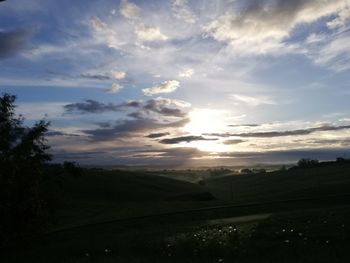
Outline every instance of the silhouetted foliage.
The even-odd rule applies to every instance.
[[[209,169],[210,175],[213,176],[218,176],[228,174],[232,172],[230,169],[224,168],[219,168],[217,169]]]
[[[338,157],[337,159],[336,157],[336,162],[341,164],[350,163],[350,159],[346,159],[342,157]]]
[[[254,173],[261,174],[265,174],[266,173],[266,169],[261,168],[259,169],[253,169],[252,172]]]
[[[78,177],[79,176],[81,176],[83,172],[82,168],[80,167],[78,163],[65,161],[63,164],[63,167],[65,174]]]
[[[298,161],[298,167],[303,168],[307,168],[316,166],[319,162],[319,161],[315,159],[303,158]]]
[[[33,127],[28,127],[24,126],[22,117],[15,116],[15,104],[16,96],[5,94],[0,98],[0,248],[14,243],[18,244],[23,238],[40,233],[47,225],[51,210],[47,192],[45,191],[43,165],[52,158],[47,152],[49,147],[45,144],[44,134],[47,130],[49,123],[43,120],[38,121]]]
[[[251,174],[255,173],[251,170],[247,168],[243,168],[245,169],[241,169],[240,172],[242,174]]]

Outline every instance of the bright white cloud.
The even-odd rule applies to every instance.
[[[113,74],[114,78],[118,80],[124,79],[126,76],[126,72],[122,71],[114,71]]]
[[[106,90],[107,93],[118,93],[123,87],[117,83],[113,83],[111,88]]]
[[[151,96],[155,94],[165,93],[169,93],[173,92],[178,88],[180,84],[179,81],[175,80],[168,80],[170,81],[165,81],[162,83],[156,86],[149,88],[144,89],[142,90],[145,96]]]
[[[327,37],[325,34],[317,34],[313,33],[311,34],[307,37],[307,38],[305,42],[307,43],[305,44],[311,44],[325,41]]]
[[[198,20],[197,16],[193,13],[188,4],[188,1],[186,0],[173,0],[172,3],[172,10],[175,17],[184,21],[188,23],[194,23]]]
[[[136,19],[139,17],[140,9],[136,4],[129,2],[126,0],[122,0],[120,6],[120,13],[125,17],[129,19]]]
[[[277,0],[272,2],[267,0],[263,1],[254,1],[238,11],[228,11],[223,15],[212,21],[204,27],[204,31],[218,41],[228,43],[238,54],[262,54],[272,52],[280,52],[284,49],[288,48],[293,50],[293,46],[288,46],[285,42],[297,25],[311,23],[334,14],[337,18],[328,26],[334,26],[342,23],[348,18],[348,14],[342,10],[349,8],[349,0],[330,0],[316,1],[312,0],[294,1]],[[247,4],[241,1],[234,2],[242,5]]]
[[[154,100],[159,101],[161,101],[163,105],[164,105],[168,106],[173,105],[179,108],[186,108],[191,107],[191,103],[188,102],[183,100],[173,99],[166,98],[160,97],[159,97]]]
[[[138,39],[142,42],[160,41],[164,41],[168,39],[168,37],[162,33],[158,27],[153,27],[142,25],[141,25],[137,27],[135,31],[136,34]]]
[[[189,78],[190,77],[194,74],[194,70],[192,69],[186,69],[184,70],[179,72],[179,77],[185,78]]]

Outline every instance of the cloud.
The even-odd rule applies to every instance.
[[[295,149],[279,151],[255,152],[234,152],[218,153],[219,157],[229,158],[229,157],[233,158],[238,161],[241,160],[248,164],[257,163],[295,163],[302,158],[308,158],[317,159],[323,161],[330,160],[334,160],[338,157],[346,156],[350,153],[348,149],[339,148],[329,149],[320,148],[322,149]]]
[[[46,131],[45,136],[53,137],[56,136],[61,136],[76,137],[80,137],[83,135],[68,133],[63,132],[61,131],[51,130],[47,132]]]
[[[120,85],[116,83],[113,83],[111,88],[106,90],[107,93],[118,93],[123,87]]]
[[[232,145],[241,143],[246,142],[245,140],[237,139],[233,139],[231,140],[227,140],[223,142],[225,145]]]
[[[282,131],[276,131],[260,132],[238,133],[237,134],[233,133],[228,133],[218,134],[220,133],[203,134],[206,135],[224,137],[236,136],[239,137],[263,138],[283,137],[286,136],[294,136],[307,135],[318,132],[327,131],[336,131],[341,130],[350,129],[350,125],[346,125],[342,126],[322,126],[313,128]]]
[[[141,10],[140,9],[137,5],[126,0],[122,0],[120,4],[120,14],[124,16],[126,18],[131,19],[135,19],[139,18],[139,14]]]
[[[152,133],[144,137],[151,138],[158,138],[163,137],[171,134],[168,132],[163,132],[161,133]]]
[[[316,52],[311,55],[314,60],[316,64],[327,67],[333,70],[338,71],[342,71],[350,69],[350,36],[340,36],[336,38],[327,42],[328,43]]]
[[[4,32],[6,31],[0,31],[0,59],[3,58],[11,56],[17,53],[25,44],[29,34],[28,31],[22,30],[18,30],[16,31],[10,31]]]
[[[81,113],[79,114],[94,113],[115,112],[124,110],[126,108],[137,108],[141,106],[140,102],[136,101],[128,101],[121,104],[111,104],[113,103],[105,104],[94,100],[88,99],[90,100],[85,100],[85,102],[68,104],[64,106],[66,113]]]
[[[84,74],[80,74],[80,77],[89,79],[102,80],[109,80],[112,78],[108,75],[104,74],[98,74],[82,73]]]
[[[328,22],[327,21],[327,26],[331,29],[335,29],[344,26],[349,19],[350,17],[350,7],[348,4],[344,9],[340,10],[340,11],[334,19]]]
[[[189,78],[190,77],[194,74],[194,70],[192,69],[187,69],[179,72],[179,77],[185,78]]]
[[[188,1],[186,0],[173,0],[172,3],[172,11],[174,16],[179,19],[191,24],[195,23],[198,19],[198,17],[193,13],[188,4]]]
[[[261,125],[259,124],[235,124],[231,125],[227,125],[230,127],[258,127]]]
[[[273,105],[277,103],[270,98],[271,97],[265,96],[253,96],[255,97],[243,95],[234,94],[230,96],[232,97],[231,98],[237,102],[246,104],[246,105],[254,107],[266,104],[267,105]]]
[[[116,49],[120,49],[123,44],[124,44],[120,39],[116,31],[109,27],[109,26],[96,16],[91,16],[90,21],[91,25],[94,32],[94,35],[97,41],[103,43],[107,44],[108,47]]]
[[[177,128],[182,127],[189,122],[189,118],[184,118],[176,121],[170,122],[160,122],[157,120],[149,118],[138,118],[131,120],[125,120],[119,121],[113,126],[106,128],[101,127],[101,128],[90,130],[83,130],[84,133],[90,136],[90,139],[94,141],[103,141],[115,139],[123,137],[131,136],[135,136],[135,134],[138,134],[156,130],[159,129],[173,128]]]
[[[135,32],[138,39],[139,40],[142,42],[162,41],[164,41],[168,39],[168,37],[162,33],[158,27],[153,27],[142,25],[141,25],[136,28]]]
[[[159,98],[153,99],[146,101],[146,102],[142,109],[148,112],[153,112],[166,116],[183,117],[187,115],[187,112],[182,112],[182,108],[188,106],[181,101],[162,98],[161,97]]]
[[[165,144],[177,144],[182,142],[186,142],[188,143],[194,141],[209,141],[218,140],[216,139],[210,138],[206,138],[202,136],[194,136],[190,135],[188,136],[183,136],[171,138],[163,139],[159,141],[160,143]]]
[[[159,85],[149,88],[144,89],[142,90],[145,96],[151,96],[155,94],[165,93],[169,93],[173,92],[178,88],[180,84],[179,81],[175,80],[168,80],[170,81],[165,81],[163,82]]]
[[[323,34],[317,34],[313,33],[311,34],[306,38],[305,43],[310,44],[322,42],[326,40],[327,39],[327,35]]]
[[[126,76],[126,72],[122,71],[114,71],[113,74],[114,78],[118,80],[124,79]]]
[[[84,73],[80,74],[80,77],[88,79],[103,80],[113,80],[111,79],[121,80],[125,78],[126,76],[126,72],[122,71],[111,71],[113,72],[105,73]]]
[[[229,9],[227,12],[211,22],[204,27],[205,32],[216,40],[230,45],[239,54],[261,54],[275,52],[286,52],[291,46],[286,44],[286,40],[290,37],[293,31],[298,25],[307,24],[318,21],[322,18],[326,18],[332,15],[335,16],[343,21],[346,16],[342,10],[349,8],[349,1],[339,0],[325,0],[321,1],[307,0],[278,0],[272,1],[268,0],[256,1],[248,1],[238,0],[233,3],[233,8]],[[340,24],[333,19],[333,24]]]
[[[74,113],[83,114],[90,113],[94,113],[117,112],[124,111],[131,108],[137,109],[137,111],[127,115],[134,118],[141,118],[152,113],[158,114],[162,116],[178,117],[182,118],[187,116],[187,111],[184,111],[184,109],[190,107],[190,104],[184,101],[159,97],[160,98],[150,99],[145,102],[132,100],[117,104],[110,103],[106,104],[91,99],[81,102],[64,105],[65,112],[70,114]]]

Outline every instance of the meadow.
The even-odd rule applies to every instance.
[[[228,174],[203,178],[198,175],[197,182],[180,181],[164,176],[164,171],[85,170],[80,177],[67,176],[60,180],[60,186],[51,187],[59,198],[59,208],[56,214],[56,222],[44,235],[32,240],[23,248],[11,248],[3,257],[3,262],[330,262],[348,262],[350,243],[350,164],[331,162],[322,164],[309,168],[301,168],[257,174]],[[186,171],[180,171],[185,177]],[[187,171],[189,176],[194,171]]]

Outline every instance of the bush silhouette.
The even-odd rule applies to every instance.
[[[303,168],[313,167],[317,165],[319,162],[319,161],[315,159],[303,158],[298,161],[298,167]]]
[[[44,175],[43,168],[45,163],[51,159],[47,151],[49,147],[45,143],[44,134],[47,130],[49,123],[43,120],[38,121],[33,127],[26,127],[23,123],[24,120],[22,116],[17,117],[15,113],[15,104],[16,96],[8,94],[3,94],[0,98],[0,248],[14,244],[19,244],[25,238],[39,233],[43,231],[48,222],[50,207],[48,196],[45,190],[44,183]]]

